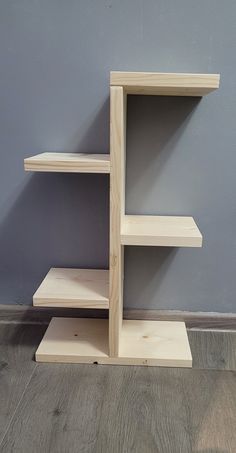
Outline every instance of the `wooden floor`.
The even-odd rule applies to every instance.
[[[0,453],[7,453],[182,453],[236,453],[236,371],[236,333],[190,331],[189,335],[194,361],[194,369],[171,369],[149,367],[43,364],[36,364],[33,359],[34,352],[45,330],[46,325],[30,324],[10,324],[3,322],[0,326]]]

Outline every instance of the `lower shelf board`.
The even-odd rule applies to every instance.
[[[55,268],[51,268],[36,292],[33,297],[33,305],[41,307],[54,307],[77,308],[109,309],[109,301],[108,297],[109,289],[109,270],[87,269]]]
[[[36,361],[41,362],[76,363],[90,363],[120,365],[136,365],[178,367],[192,367],[192,358],[185,323],[181,322],[161,321],[131,320],[124,320],[120,342],[120,350],[119,357],[110,357],[108,347],[108,320],[104,319],[78,318],[52,318],[48,328],[36,352]]]

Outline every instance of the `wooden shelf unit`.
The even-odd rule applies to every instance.
[[[24,159],[24,165],[25,171],[29,171],[50,172],[59,172],[82,173],[110,173],[110,158],[109,154],[96,154],[74,153],[54,153],[46,152]]]
[[[53,318],[36,353],[36,360],[42,362],[89,363],[135,365],[192,367],[192,359],[186,329],[184,322],[123,320],[123,296],[124,250],[125,245],[169,246],[174,247],[202,247],[202,236],[192,217],[160,216],[131,216],[125,214],[125,169],[126,147],[126,102],[128,93],[182,96],[204,96],[219,87],[219,74],[180,74],[111,72],[110,85],[110,156],[104,155],[45,153],[25,160],[25,170],[30,171],[47,171],[93,173],[110,173],[110,256],[109,271],[101,270],[66,269],[51,269],[34,296],[34,305],[56,307],[107,308],[109,312],[109,319],[99,319]]]

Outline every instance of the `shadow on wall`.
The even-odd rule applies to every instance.
[[[187,126],[189,121],[201,98],[197,97],[151,96],[128,96],[127,133],[126,183],[126,212],[129,214],[157,214],[157,211],[153,212],[148,212],[147,204],[150,200],[155,198],[154,187],[161,187],[158,183],[161,177],[165,172],[165,168],[168,162],[171,158],[173,152],[176,154],[178,144]],[[160,201],[156,198],[155,209],[159,208]],[[170,215],[172,212],[161,212],[162,215]],[[166,181],[165,186],[168,191],[168,187]]]
[[[88,268],[92,267],[103,268],[108,266],[108,201],[108,175],[51,174],[35,174],[31,177],[16,201],[7,217],[0,227],[1,273],[1,287],[5,290],[6,298],[10,299],[11,303],[29,303],[35,290],[50,267],[81,267]]]
[[[109,140],[109,126],[110,122],[109,115],[109,107],[110,101],[108,97],[98,111],[95,113],[93,118],[89,118],[89,123],[84,125],[87,131],[81,138],[80,131],[76,134],[68,144],[69,149],[73,152],[105,153],[109,153],[109,149],[110,145]],[[101,149],[101,143],[105,144],[104,149]]]
[[[177,146],[193,113],[201,98],[196,97],[128,96],[127,129],[126,185],[126,214],[157,215],[177,215],[173,205],[173,210],[162,212],[164,201],[158,200],[158,181],[165,173],[165,168]],[[162,308],[156,299],[157,295],[165,279],[166,274],[173,261],[178,249],[170,247],[126,247],[125,258],[125,281],[124,292],[125,306],[135,308],[147,308],[153,307]],[[184,216],[185,212],[177,213]],[[165,181],[165,188],[168,183]]]
[[[152,305],[156,306],[156,309],[160,308],[156,299],[156,293],[164,281],[169,268],[176,254],[178,249],[173,247],[155,247],[133,246],[127,246],[125,249],[125,268],[124,291],[125,307],[149,309]]]
[[[22,190],[15,194],[15,198],[0,225],[0,269],[1,303],[10,303],[31,304],[33,294],[50,267],[61,267],[108,268],[109,199],[109,176],[96,174],[35,173],[30,175],[25,175],[26,181]],[[103,124],[107,119],[108,100],[95,117],[85,136],[81,138],[77,137],[77,151],[82,152],[107,152],[107,150],[96,149],[101,141],[101,134],[105,133]]]

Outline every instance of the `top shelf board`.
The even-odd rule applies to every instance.
[[[110,86],[123,86],[127,94],[143,94],[177,96],[203,96],[219,88],[220,76],[219,74],[193,74],[171,73],[136,72],[128,72],[112,71],[110,74]]]
[[[47,152],[40,154],[24,159],[24,167],[26,171],[55,172],[82,173],[110,173],[110,155],[108,154],[65,153],[58,153]]]

